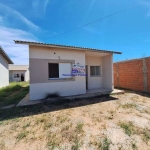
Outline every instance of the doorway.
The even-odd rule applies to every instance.
[[[86,65],[86,89],[88,89],[88,65]]]
[[[21,80],[23,83],[24,79],[24,74],[21,74]]]

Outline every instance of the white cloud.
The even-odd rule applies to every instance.
[[[29,27],[36,30],[41,29],[39,27],[26,18],[21,14],[17,11],[7,6],[0,3],[0,10],[4,10],[2,11],[5,12],[7,15],[12,16],[14,17],[12,18],[16,17],[15,18],[19,19],[23,22]]]
[[[45,1],[37,0],[33,0],[32,3],[33,8],[35,12],[36,13],[40,11],[41,12],[45,13],[50,0],[43,0]]]
[[[26,45],[19,45],[14,43],[14,40],[19,40],[34,41],[38,41],[38,40],[33,34],[26,32],[22,30],[17,29],[9,28],[2,26],[0,26],[0,46],[4,47],[3,48],[10,57],[15,64],[28,64],[29,62],[28,46]]]
[[[150,8],[150,3],[150,1],[142,0],[140,0],[139,3],[140,3],[148,8]],[[150,9],[149,10],[147,13],[147,17],[150,17]]]

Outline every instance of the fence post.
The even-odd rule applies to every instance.
[[[144,91],[147,92],[148,91],[147,82],[148,81],[147,78],[147,71],[146,60],[147,59],[143,58],[143,75],[144,87]]]
[[[117,87],[121,87],[119,85],[119,63],[117,63],[116,66],[117,80]]]

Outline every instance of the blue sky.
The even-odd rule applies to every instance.
[[[70,1],[62,0],[14,0],[16,1],[8,0],[0,0],[0,44],[8,54],[14,62],[16,64],[28,64],[28,46],[24,45],[20,45],[14,44],[13,40],[23,40],[45,42],[55,44],[62,44],[67,45],[88,47],[109,50],[120,51],[124,54],[114,56],[114,61],[118,61],[135,58],[139,58],[145,56],[150,56],[150,0],[128,0],[124,1],[116,0],[107,0],[103,1],[97,0],[68,0]],[[98,19],[127,8],[129,8],[125,11],[95,23],[62,35],[51,38],[51,36],[64,32]],[[135,7],[130,8],[132,6],[134,5],[137,4]]]

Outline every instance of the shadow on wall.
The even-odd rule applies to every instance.
[[[32,106],[16,107],[5,110],[0,109],[0,121],[15,118],[29,116],[39,114],[50,112],[66,109],[80,107],[94,104],[99,103],[105,102],[108,101],[112,101],[117,100],[117,99],[111,96],[107,95],[103,95],[95,98],[77,99],[73,100],[63,99],[61,97],[56,101],[48,101],[44,102],[41,104],[39,104]]]

